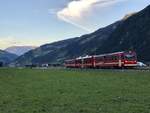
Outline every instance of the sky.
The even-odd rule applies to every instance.
[[[27,45],[38,46],[56,41],[62,40],[75,37],[81,36],[81,35],[90,33],[102,27],[104,27],[114,22],[123,18],[127,14],[140,11],[141,10],[150,4],[150,0],[0,0],[0,49],[4,49],[11,46],[22,46]]]

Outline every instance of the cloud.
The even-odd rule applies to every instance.
[[[62,9],[57,12],[57,17],[62,20],[75,26],[89,32],[90,31],[92,31],[84,26],[86,25],[83,25],[81,21],[83,21],[85,16],[89,14],[89,13],[93,8],[97,6],[100,7],[106,7],[111,4],[122,1],[124,0],[74,0],[70,2],[69,2],[66,7]]]
[[[19,39],[15,37],[11,36],[7,36],[9,37],[0,37],[0,49],[4,49],[3,50],[7,48],[7,47],[14,46],[39,46],[48,42],[50,42],[49,40],[45,40],[43,39],[34,41],[36,40],[31,38],[29,39],[30,38],[26,39],[28,38],[24,39],[19,38],[21,39]]]
[[[4,38],[0,38],[0,49],[6,49],[4,48],[8,47],[8,45],[16,45],[18,42],[13,39],[15,38],[8,36],[10,37],[4,37],[6,38],[2,37]]]

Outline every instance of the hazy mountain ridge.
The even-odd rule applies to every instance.
[[[4,50],[10,53],[16,54],[16,55],[20,56],[31,50],[37,48],[34,46],[11,46],[13,47],[9,47]]]
[[[106,27],[100,29],[90,34],[84,35],[80,37],[70,39],[56,42],[49,44],[44,45],[23,55],[16,60],[17,65],[18,64],[38,63],[51,63],[62,62],[66,59],[73,58],[80,56],[83,56],[92,54],[99,54],[118,51],[130,50],[134,50],[137,52],[139,60],[148,61],[150,61],[150,52],[149,54],[150,46],[150,6],[148,6],[148,7],[141,11],[135,14],[129,16],[117,22]]]
[[[0,50],[0,62],[2,62],[6,64],[10,63],[11,62],[17,58],[18,56],[14,54],[9,53],[2,50]]]

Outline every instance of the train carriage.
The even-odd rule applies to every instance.
[[[131,51],[129,52],[119,52],[107,54],[100,55],[96,55],[95,58],[95,63],[96,67],[133,67],[137,66],[137,60],[136,53]]]
[[[107,54],[97,55],[82,57],[77,58],[70,61],[71,60],[66,61],[65,65],[66,67],[81,68],[118,68],[129,67],[133,67],[137,66],[137,57],[135,52],[134,51],[131,51],[127,52],[119,52],[111,53]],[[69,61],[71,63],[66,63]]]
[[[71,60],[66,60],[65,63],[65,67],[70,68],[76,68],[76,60],[74,59],[69,59]]]

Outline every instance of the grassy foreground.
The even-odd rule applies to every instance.
[[[34,70],[28,69],[0,69],[0,113],[150,113],[150,72],[130,71],[96,70],[66,70],[60,69],[40,70],[32,69]]]

